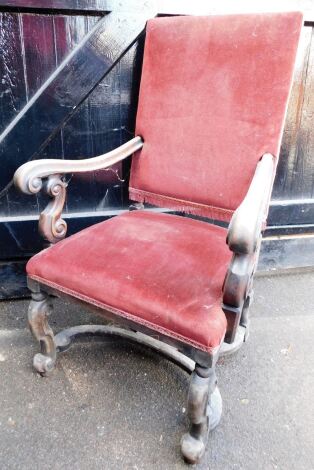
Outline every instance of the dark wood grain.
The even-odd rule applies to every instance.
[[[295,198],[295,181],[302,175],[296,175],[295,170],[296,162],[298,158],[298,143],[300,139],[300,132],[302,117],[304,100],[305,84],[307,78],[309,57],[311,45],[312,28],[308,27],[304,27],[302,31],[298,55],[295,68],[294,79],[289,102],[285,124],[284,132],[276,178],[273,193],[273,199]]]
[[[23,39],[20,27],[20,15],[5,13],[0,13],[0,44],[1,48],[0,61],[0,71],[1,75],[0,86],[0,130],[4,129],[27,101],[27,96],[22,49],[22,43]]]
[[[55,69],[56,65],[53,17],[46,15],[20,14],[23,32],[24,57],[26,72],[26,76],[28,91],[28,100],[31,99],[36,92]]]
[[[83,12],[81,11],[109,12],[116,7],[118,2],[114,0],[45,0],[44,2],[41,0],[0,0],[0,6],[7,7],[29,9],[35,10],[64,11]]]
[[[39,154],[42,149],[69,118],[77,108],[134,42],[144,28],[149,12],[141,15],[116,15],[111,13],[97,23],[73,54],[69,56],[43,86],[17,117],[3,133],[0,137],[1,160],[3,164],[2,180],[4,185],[8,185],[12,179],[16,167]],[[42,132],[37,132],[40,124]],[[21,136],[26,136],[22,140]]]
[[[0,13],[0,108],[0,133],[17,114],[20,109],[26,104],[27,98],[27,91],[25,79],[25,65],[23,61],[23,56],[22,37],[20,29],[20,16],[16,14],[4,13]],[[9,208],[7,195],[4,197],[0,198],[0,213],[3,215],[9,215]]]
[[[132,46],[115,68],[114,56],[118,53],[116,40],[107,35],[111,32],[107,28],[104,34],[98,34],[95,43],[91,45],[92,58],[99,64],[109,66],[109,72],[90,93],[90,84],[87,92],[82,94],[82,100],[75,109],[71,108],[69,119],[56,120],[59,130],[51,124],[50,117],[38,119],[40,115],[33,107],[28,118],[31,126],[21,126],[24,132],[16,133],[17,138],[11,140],[13,147],[11,159],[7,147],[2,146],[3,168],[14,165],[14,170],[19,166],[18,158],[28,159],[27,154],[35,149],[36,158],[47,157],[85,158],[106,152],[128,140],[134,131],[134,117],[140,77],[140,68],[142,57],[142,47]],[[20,56],[16,55],[17,68],[24,80],[24,103],[32,99],[32,96],[58,66],[97,23],[100,18],[93,16],[23,14],[10,14],[17,19],[17,32],[10,32],[20,39]],[[93,219],[92,213],[98,213],[101,220],[109,208],[121,208],[126,202],[123,198],[122,168],[119,164],[115,169],[119,176],[114,171],[82,175],[72,180],[65,212],[71,215],[69,231],[82,228],[82,217],[75,218],[78,212],[85,215],[87,226]],[[26,220],[30,217],[35,217],[47,202],[46,197],[41,194],[37,197],[28,197],[18,192],[13,185],[1,194],[4,208],[0,213],[0,259],[30,256],[29,246],[33,246],[32,253],[37,251],[35,240],[38,236],[34,219],[31,224]],[[64,90],[67,94],[60,99],[59,104],[66,107],[69,93],[76,80],[82,81],[82,75],[77,75]],[[36,136],[43,133],[49,135],[46,144],[38,149]],[[43,103],[46,113],[52,112],[49,93]],[[108,57],[103,57],[103,45],[109,46]],[[123,26],[120,14],[117,38]],[[5,183],[5,172],[0,175],[2,187]],[[22,109],[22,104],[15,112],[14,116]],[[30,139],[32,131],[36,141]],[[142,19],[141,28],[146,24]],[[18,152],[13,151],[18,146]]]
[[[91,27],[97,22],[99,18],[93,17],[90,24],[87,16],[60,16],[25,14],[18,14],[22,46],[22,60],[18,65],[23,67],[27,93],[26,92],[28,102],[36,92],[64,59],[83,38]],[[46,204],[46,197],[40,194],[35,197],[29,198],[21,193],[12,185],[0,200],[7,200],[9,215],[37,214]],[[42,157],[64,157],[62,130],[60,131],[49,145],[47,150],[43,150]],[[48,128],[47,122],[41,122],[38,127],[38,131],[44,130],[54,132],[54,127]]]
[[[295,173],[299,176],[296,182],[295,189],[295,194],[297,194],[300,199],[307,198],[314,198],[314,134],[313,130],[314,120],[314,37],[313,30],[312,28],[311,43],[307,71],[307,73],[304,85],[304,96],[299,135],[298,133],[297,150],[297,156],[295,168]]]
[[[269,220],[272,228],[277,226],[280,233],[280,226],[295,225],[298,232],[303,219],[304,225],[313,224],[310,214],[314,214],[314,135],[313,131],[314,89],[314,27],[304,27],[303,30],[293,87],[288,109],[280,160],[273,192],[273,203],[271,207]]]

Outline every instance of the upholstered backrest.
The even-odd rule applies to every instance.
[[[143,148],[133,158],[130,183],[130,199],[190,212],[221,220],[228,220],[245,195],[260,157],[266,152],[278,155],[288,97],[290,89],[295,58],[302,21],[302,14],[297,12],[287,13],[255,14],[201,17],[186,17],[156,18],[148,22],[136,125],[136,135],[141,135],[145,142]]]

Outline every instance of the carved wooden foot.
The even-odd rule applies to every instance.
[[[33,363],[34,368],[42,375],[47,375],[54,367],[56,360],[56,350],[53,333],[48,323],[47,317],[51,312],[52,306],[48,295],[42,292],[32,292],[32,300],[29,307],[28,316],[28,321],[30,329],[34,337],[39,341],[41,349],[41,353],[39,353],[34,356]]]
[[[186,461],[192,464],[197,463],[204,454],[206,445],[208,439],[209,431],[213,430],[219,423],[222,411],[222,403],[220,394],[216,382],[216,377],[214,368],[208,369],[201,368],[197,366],[192,374],[191,379],[188,397],[188,414],[190,421],[190,432],[184,435],[181,441],[181,451]]]

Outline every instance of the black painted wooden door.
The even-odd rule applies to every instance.
[[[43,246],[37,234],[37,217],[47,202],[40,193],[37,197],[29,197],[18,192],[11,182],[14,172],[23,162],[36,158],[86,158],[104,153],[122,144],[134,136],[134,119],[141,67],[143,34],[148,13],[131,14],[119,11],[103,15],[76,15],[4,12],[0,14],[2,55],[1,59],[0,108],[1,121],[0,152],[1,165],[0,182],[0,259],[11,259],[29,256]],[[113,169],[72,176],[65,210],[70,232],[112,215],[127,205],[126,184],[128,168],[118,163]]]
[[[25,259],[44,246],[37,232],[38,214],[47,202],[42,195],[28,196],[18,193],[12,184],[13,173],[23,162],[36,158],[88,158],[106,152],[122,144],[133,136],[143,48],[145,21],[155,14],[140,1],[134,8],[133,2],[70,0],[13,0],[0,2],[0,163],[0,298],[22,295],[25,282],[18,274],[23,273]],[[289,106],[277,178],[275,184],[267,234],[306,232],[314,230],[314,135],[311,124],[313,120],[314,53],[313,24],[310,17],[304,28],[293,88]],[[128,163],[118,165],[112,170],[72,176],[65,211],[70,234],[86,226],[114,215],[127,206]],[[168,9],[159,13],[185,13],[177,3],[169,1]]]

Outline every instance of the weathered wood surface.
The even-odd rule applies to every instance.
[[[115,2],[98,1],[85,3],[81,0],[64,2],[35,0],[37,13],[13,10],[5,12],[4,5],[13,4],[17,6],[19,1],[0,2],[0,39],[1,45],[0,66],[0,134],[7,127],[62,62],[98,23],[104,20],[101,13],[112,10]],[[7,164],[0,174],[0,189],[6,187],[15,169],[28,158],[52,157],[56,156],[70,158],[90,157],[112,149],[129,139],[133,134],[137,94],[139,84],[143,42],[135,44],[99,83],[94,90],[82,97],[66,122],[58,122],[57,129],[46,119],[37,119],[36,128],[31,131],[27,125],[23,134],[19,132],[12,145],[18,144],[19,153],[4,154]],[[272,227],[278,225],[291,232],[297,225],[297,232],[314,230],[314,156],[314,134],[312,130],[314,81],[313,64],[314,51],[313,28],[307,23],[303,30],[303,35],[289,108],[269,221]],[[126,193],[128,170],[127,166],[117,168],[120,178],[126,179],[125,184],[112,172],[100,172],[72,177],[66,209],[75,230],[82,228],[82,217],[75,217],[77,213],[84,214],[86,224],[106,218],[111,210],[118,211],[128,203]],[[2,192],[0,198],[0,259],[29,256],[33,246],[34,252],[42,246],[33,242],[36,237],[36,223],[34,219],[46,202],[41,194],[37,198],[20,194],[11,186]],[[184,8],[194,8],[194,13],[207,13],[196,9],[201,5],[180,3],[180,8],[171,1],[159,6],[159,13],[193,13]],[[223,3],[212,7],[207,5],[211,13],[226,13]],[[72,99],[70,86],[60,102],[66,107]],[[46,136],[45,144],[41,149],[36,136]],[[43,8],[56,8],[58,14],[42,12]],[[44,104],[53,116],[54,108],[48,100]],[[108,4],[105,9],[93,9],[97,3]],[[66,6],[74,11],[60,12]],[[121,2],[126,10],[129,2]],[[32,5],[32,0],[27,0],[28,7]],[[90,15],[86,8],[93,10]]]
[[[97,22],[100,18],[92,16],[16,14],[17,13],[0,13],[0,37],[2,48],[8,52],[0,56],[2,81],[0,81],[0,89],[1,133],[37,90],[67,55],[74,49]],[[74,158],[89,157],[106,152],[128,140],[134,134],[134,118],[140,75],[143,38],[140,43],[136,42],[92,92],[85,97],[67,122],[62,125],[53,138],[49,138],[46,147],[39,152],[37,158],[62,157]],[[33,219],[46,204],[45,198],[41,194],[36,197],[28,197],[18,192],[12,185],[0,195],[0,259],[9,259],[13,257],[30,256],[29,247],[33,244],[35,252],[43,246],[33,242],[37,238],[36,223]],[[106,213],[114,208],[118,209],[125,204],[125,184],[121,180],[122,168],[120,164],[116,168],[120,178],[113,172],[101,171],[73,177],[65,212],[72,214],[71,223],[78,230],[83,227],[82,217],[74,218],[77,212],[84,213],[88,221],[93,221],[93,213],[97,212],[97,220],[102,220],[107,217]],[[45,120],[37,121],[37,134],[52,132]],[[5,172],[0,173],[0,183],[2,190],[9,182],[5,177]],[[14,153],[10,162],[13,174],[18,165]],[[27,161],[28,144],[22,161]],[[25,140],[30,136],[26,129]]]
[[[100,19],[75,49],[69,54],[36,92],[24,107],[4,130],[0,136],[0,157],[2,165],[2,181],[6,186],[12,179],[16,166],[37,156],[47,145],[56,133],[71,116],[97,85],[109,72],[134,42],[144,29],[147,18],[146,14],[128,15],[111,13]],[[33,72],[37,75],[37,67],[35,62]],[[49,47],[53,48],[53,42],[48,41]],[[40,47],[38,42],[36,47]]]
[[[314,232],[314,134],[313,130],[314,98],[314,30],[312,26],[305,26],[303,29],[295,73],[294,81],[287,114],[279,164],[273,192],[268,223],[274,233],[278,226],[277,232],[290,233]]]
[[[314,139],[313,124],[314,102],[314,52],[313,27],[304,27],[302,33],[299,51],[297,59],[293,85],[290,98],[285,125],[284,136],[281,149],[281,153],[273,195],[273,199],[307,199],[313,197],[314,183]]]
[[[249,2],[246,0],[221,0],[218,2],[207,2],[203,0],[154,0],[155,6],[159,14],[185,14],[189,15],[194,14],[218,14],[266,11],[302,10],[306,21],[314,21],[314,8],[312,0],[278,0],[275,2],[272,0],[263,0],[263,2]],[[44,2],[41,0],[0,0],[0,6],[23,9],[32,9],[57,11],[90,12],[109,12],[113,10],[129,10],[133,8],[139,9],[143,4],[143,0],[131,0],[126,1],[112,0],[45,0]]]

